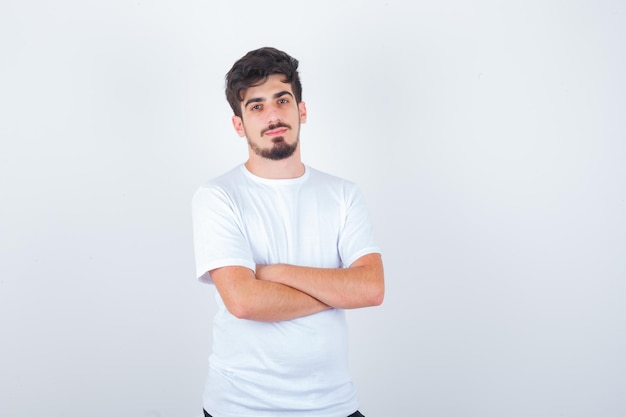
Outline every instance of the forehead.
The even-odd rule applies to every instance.
[[[285,77],[281,74],[275,74],[269,76],[264,82],[258,85],[250,87],[246,90],[243,96],[243,103],[252,98],[263,98],[267,99],[272,96],[277,92],[286,91],[293,94],[291,83],[283,82]]]

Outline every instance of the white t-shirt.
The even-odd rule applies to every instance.
[[[243,266],[254,270],[257,264],[285,263],[301,266],[336,268],[347,267],[363,255],[378,252],[362,194],[353,183],[308,167],[300,178],[274,180],[257,177],[241,165],[198,188],[193,200],[194,239],[197,275],[202,282],[211,283],[210,270],[226,266]],[[215,417],[344,417],[357,410],[356,392],[348,372],[348,337],[344,310],[334,309],[292,320],[269,323],[238,319],[229,313],[217,292],[218,311],[213,321],[213,344],[204,396],[204,408]]]

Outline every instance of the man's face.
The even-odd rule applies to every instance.
[[[236,131],[242,137],[246,137],[250,148],[254,155],[274,160],[289,158],[296,150],[299,144],[300,124],[306,122],[306,108],[304,102],[297,104],[290,84],[282,82],[284,75],[271,75],[264,83],[257,86],[248,88],[245,92],[242,103],[242,117],[233,116],[232,121]]]

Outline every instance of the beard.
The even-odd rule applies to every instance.
[[[264,158],[276,161],[288,158],[294,154],[298,147],[299,143],[299,136],[300,124],[298,122],[295,142],[291,145],[286,142],[283,136],[274,137],[271,141],[272,145],[267,148],[262,148],[259,144],[252,142],[246,130],[246,136],[249,147],[255,154]],[[292,131],[292,126],[289,124],[278,121],[278,122],[269,125],[260,132],[261,139],[268,131],[279,128],[286,128]]]
[[[280,160],[285,159],[293,155],[297,148],[298,147],[299,139],[295,141],[292,145],[286,143],[283,137],[277,137],[272,140],[273,144],[270,148],[262,148],[257,145],[253,143],[248,139],[248,143],[251,149],[258,155],[264,158],[272,160]]]

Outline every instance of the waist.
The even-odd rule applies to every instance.
[[[211,365],[224,372],[236,372],[241,375],[253,375],[258,372],[277,378],[294,378],[300,376],[307,379],[312,372],[322,372],[326,374],[347,373],[348,341],[347,327],[344,310],[329,310],[320,313],[288,321],[269,323],[238,319],[226,311],[219,312],[214,322],[214,332]]]

